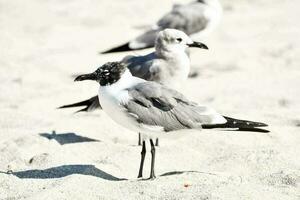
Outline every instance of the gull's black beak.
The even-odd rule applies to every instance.
[[[97,74],[95,72],[93,73],[80,75],[76,77],[74,81],[78,81],[89,80],[96,80],[97,78]]]
[[[195,42],[195,40],[192,44],[188,44],[189,47],[195,47],[203,49],[207,49],[208,51],[208,47],[204,44],[200,42]]]

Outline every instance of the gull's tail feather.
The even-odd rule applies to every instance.
[[[104,54],[111,53],[122,52],[131,51],[135,49],[130,48],[129,43],[130,42],[128,42],[124,44],[113,48],[99,53]]]
[[[59,108],[59,109],[66,108],[78,107],[85,106],[83,109],[76,111],[76,113],[79,112],[90,112],[95,110],[99,108],[100,109],[102,109],[100,104],[99,101],[98,96],[95,96],[91,98],[83,101],[72,104],[64,105],[60,107]]]
[[[154,47],[156,38],[158,33],[161,29],[149,29],[151,30],[147,31],[131,41],[124,44],[102,52],[100,53],[102,54],[113,53],[130,51],[137,50],[141,50],[149,48]]]
[[[237,129],[238,131],[242,131],[261,132],[269,132],[268,130],[262,129],[258,127],[264,127],[268,126],[267,124],[259,122],[255,122],[251,121],[243,120],[236,119],[224,116],[223,116],[227,121],[226,123],[222,124],[206,124],[202,125],[203,130],[204,129],[221,128],[228,128]]]

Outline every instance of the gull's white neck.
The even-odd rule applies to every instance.
[[[130,119],[124,108],[124,105],[128,104],[128,103],[131,98],[127,89],[132,87],[139,83],[146,82],[142,79],[140,79],[132,76],[128,69],[125,72],[118,81],[110,85],[104,86],[100,86],[98,95],[99,99],[99,101],[103,109],[106,113],[113,120],[119,124],[130,129],[135,131],[136,127],[132,125],[131,117]]]
[[[188,78],[188,75],[190,71],[190,61],[188,49],[183,46],[179,45],[172,45],[165,48],[162,48],[157,51],[156,52],[161,59],[162,65],[160,74],[161,78],[161,82],[162,84],[166,84],[173,88],[178,89],[180,88],[179,85]]]
[[[155,49],[156,50],[155,52],[158,57],[160,57],[168,59],[179,59],[183,57],[188,57],[187,51],[187,47],[186,47],[182,45],[171,45],[165,46],[158,44],[156,44]]]
[[[102,86],[100,84],[100,92],[103,91],[108,91],[111,93],[118,93],[118,92],[123,90],[127,88],[129,88],[139,83],[144,82],[145,82],[145,80],[132,76],[129,70],[127,68],[126,71],[122,74],[120,79],[116,82],[110,85]]]

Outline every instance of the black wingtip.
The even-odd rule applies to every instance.
[[[76,114],[82,112],[88,112],[88,107],[85,107],[85,108],[75,111],[74,114]],[[76,107],[78,106],[67,105],[63,105],[65,106],[61,106],[56,109],[60,109],[69,108]]]
[[[227,125],[234,126],[239,126],[239,128],[250,128],[263,127],[267,127],[268,125],[264,123],[260,122],[251,121],[245,120],[241,120],[225,116],[223,116],[227,121]]]
[[[124,52],[138,50],[142,50],[146,49],[151,48],[154,46],[150,44],[143,47],[137,48],[130,48],[129,43],[130,42],[126,43],[120,46],[115,47],[111,49],[101,52],[99,53],[101,54],[116,53],[120,52]]]
[[[74,114],[82,112],[88,112],[88,107],[87,107],[85,108],[84,108],[74,112]],[[61,109],[75,107],[77,106],[63,105],[65,106],[61,106],[56,109]]]
[[[65,105],[58,107],[57,109],[71,108],[76,107],[86,106],[86,107],[82,109],[75,112],[75,113],[88,111],[88,108],[91,103],[90,104],[90,99],[83,101],[77,103]]]
[[[129,42],[126,43],[120,46],[115,47],[111,49],[101,52],[99,53],[102,54],[114,53],[121,52],[131,51],[135,49],[131,49],[129,46]]]
[[[270,131],[266,129],[256,128],[240,128],[236,131],[242,131],[253,132],[257,132],[266,133],[270,132]]]
[[[236,129],[232,131],[241,131],[258,132],[262,132],[266,133],[270,131],[268,130],[262,129],[259,127],[264,127],[268,126],[268,125],[264,123],[251,121],[245,120],[241,120],[223,116],[227,121],[225,124],[206,124],[202,125],[202,128],[205,129],[221,128],[228,129]]]
[[[84,106],[84,108],[75,112],[75,113],[82,112],[90,112],[96,109],[100,109],[102,108],[99,102],[98,96],[94,96],[89,99],[79,102],[71,104],[65,105],[58,107],[58,109],[70,108],[75,107],[79,107]]]

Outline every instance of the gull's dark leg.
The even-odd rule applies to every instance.
[[[156,138],[155,146],[159,146],[159,140],[160,139]]]
[[[143,173],[143,168],[146,152],[146,147],[145,142],[144,140],[142,144],[141,159],[139,171],[138,178],[141,178]]]
[[[150,179],[152,179],[156,178],[154,170],[155,164],[155,147],[152,139],[150,139],[151,149],[151,157],[152,155],[151,162],[151,168],[150,175]]]
[[[141,143],[141,135],[142,134],[138,133],[138,146],[139,146],[143,145]]]

